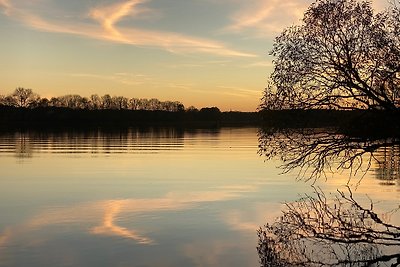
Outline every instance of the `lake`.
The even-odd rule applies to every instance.
[[[149,129],[131,129],[84,131],[33,131],[0,133],[0,266],[222,266],[260,266],[257,230],[265,224],[274,222],[281,215],[286,203],[291,203],[306,194],[312,195],[317,186],[327,197],[336,195],[338,189],[346,191],[349,184],[355,198],[368,205],[372,200],[377,214],[392,211],[399,206],[400,192],[398,173],[398,161],[388,162],[389,169],[372,162],[362,179],[359,174],[349,180],[348,170],[313,182],[300,179],[295,171],[284,175],[278,166],[283,164],[279,156],[269,160],[259,153],[259,130],[255,128],[235,128],[182,130],[173,128]],[[400,219],[396,211],[384,216],[394,225],[400,225]],[[386,159],[387,149],[379,149],[376,158]]]

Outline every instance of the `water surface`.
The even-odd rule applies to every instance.
[[[279,160],[266,161],[258,153],[258,130],[254,128],[241,128],[207,129],[187,131],[167,128],[163,129],[129,129],[109,131],[29,132],[4,133],[0,135],[0,262],[1,266],[260,266],[257,251],[257,229],[268,221],[272,221],[281,214],[283,202],[298,199],[301,194],[312,192],[311,184],[295,180],[295,174],[280,175]],[[378,166],[364,177],[355,194],[364,196],[368,194],[388,207],[397,203],[400,195],[397,180],[386,181],[382,176],[386,177]],[[320,184],[329,194],[348,182],[347,174],[343,174]]]

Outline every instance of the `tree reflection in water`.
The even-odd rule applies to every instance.
[[[286,173],[297,169],[298,173],[298,178],[306,180],[311,180],[315,181],[320,178],[327,178],[329,174],[335,173],[341,170],[350,170],[352,177],[359,172],[365,173],[371,166],[373,160],[380,164],[387,162],[388,158],[382,157],[382,150],[387,151],[389,147],[394,153],[385,156],[390,158],[391,162],[399,162],[400,151],[399,148],[400,141],[397,137],[379,136],[370,137],[366,136],[353,136],[344,134],[340,134],[326,129],[264,129],[259,131],[259,154],[265,156],[267,160],[278,158],[284,163],[280,166],[285,174]],[[398,164],[396,167],[392,166],[392,170],[398,169]],[[399,173],[396,171],[392,173]]]
[[[285,203],[285,207],[280,218],[273,223],[268,223],[258,230],[259,243],[257,247],[261,266],[400,266],[400,227],[390,223],[390,218],[393,213],[398,212],[398,208],[383,214],[378,214],[374,209],[374,205],[372,200],[367,204],[362,204],[354,198],[352,190],[349,185],[345,191],[338,190],[332,199],[326,197],[325,193],[320,188],[314,187],[314,194],[305,196],[297,201]],[[386,181],[399,178],[399,139],[392,137],[364,137],[333,133],[326,130],[288,130],[269,130],[259,131],[259,153],[265,155],[267,159],[278,158],[283,162],[281,166],[284,172],[298,170],[298,178],[315,182],[320,178],[328,178],[328,173],[332,174],[345,169],[349,170],[352,178],[357,174],[363,176],[374,164],[376,176]]]
[[[392,252],[400,249],[400,227],[389,223],[383,218],[389,218],[396,210],[380,215],[374,212],[372,201],[368,208],[358,203],[354,198],[349,187],[347,192],[339,191],[333,200],[328,200],[323,192],[316,188],[313,196],[307,194],[301,199],[292,203],[285,203],[286,207],[278,221],[266,225],[258,230],[259,243],[257,248],[262,266],[368,266],[390,262],[394,266],[400,266],[400,253]]]

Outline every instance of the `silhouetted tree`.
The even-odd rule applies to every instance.
[[[102,101],[100,97],[96,94],[94,94],[90,96],[90,109],[95,110],[100,109]]]
[[[149,110],[150,108],[150,104],[148,99],[139,99],[139,110]]]
[[[193,106],[189,106],[186,110],[186,111],[191,112],[198,112],[199,110],[195,107]]]
[[[398,0],[392,1],[390,7],[378,14],[374,14],[370,1],[344,0],[316,0],[306,11],[301,25],[287,28],[276,39],[271,54],[276,57],[274,61],[274,70],[270,77],[270,82],[265,90],[261,105],[262,109],[300,109],[323,108],[348,109],[372,109],[392,111],[400,108],[400,12]]]
[[[102,103],[102,108],[105,109],[111,109],[112,107],[112,99],[110,95],[109,94],[105,94],[105,95],[101,97]]]
[[[181,112],[185,111],[185,108],[183,104],[178,101],[175,101],[174,104],[174,110],[172,111],[176,111]]]
[[[180,112],[185,110],[184,105],[178,101],[165,101],[160,103],[161,110],[169,111],[174,112]]]
[[[116,109],[121,109],[119,110],[126,109],[128,108],[128,99],[126,97],[120,96],[114,96],[116,97],[112,97],[113,107],[114,105]]]
[[[380,215],[375,212],[372,200],[367,207],[359,203],[353,196],[352,192],[348,187],[348,192],[339,191],[334,199],[327,199],[322,190],[315,189],[314,195],[306,195],[301,199],[295,202],[285,204],[285,209],[275,223],[267,224],[258,231],[259,242],[257,247],[262,267],[285,266],[380,266],[385,263],[392,264],[387,266],[400,266],[400,227],[385,220],[399,210],[397,208],[385,214]]]
[[[7,95],[9,96],[2,96],[1,100],[1,104],[7,106],[17,106],[17,104],[16,99],[11,95]]]
[[[47,98],[41,98],[37,103],[37,107],[48,107],[50,102]]]
[[[133,110],[138,110],[140,106],[140,102],[139,99],[135,98],[131,98],[129,101],[129,108]]]
[[[40,97],[31,90],[33,89],[28,89],[20,87],[16,88],[12,95],[12,96],[15,100],[15,102],[16,106],[21,107],[28,107],[32,105],[40,99]]]
[[[146,109],[151,110],[160,110],[161,108],[161,101],[157,100],[159,99],[151,98],[153,99],[148,100],[148,108]]]
[[[57,101],[59,106],[65,107],[73,109],[85,109],[89,107],[89,100],[85,97],[80,96],[80,95],[75,94],[73,95],[66,95],[59,97],[58,96],[58,101]]]

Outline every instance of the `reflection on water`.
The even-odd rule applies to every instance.
[[[253,246],[257,241],[255,231],[265,218],[266,210],[275,205],[275,190],[270,185],[277,182],[275,170],[270,170],[257,154],[256,129],[209,129],[184,131],[177,129],[123,129],[110,132],[101,131],[87,132],[28,132],[0,134],[0,163],[2,171],[0,184],[0,266],[253,266],[257,265],[257,256]],[[269,181],[265,180],[266,175],[271,177]]]
[[[315,181],[321,178],[327,178],[333,174],[347,169],[352,177],[358,174],[364,174],[373,167],[376,171],[378,176],[381,171],[380,179],[390,180],[394,180],[398,178],[399,160],[399,148],[400,140],[396,137],[379,137],[353,136],[337,133],[328,129],[265,129],[259,131],[259,154],[265,156],[268,160],[277,157],[282,161],[281,167],[285,173],[293,171],[297,171],[298,178],[308,181],[310,180]]]
[[[277,157],[281,159],[283,172],[297,171],[296,177],[307,182],[317,183],[323,181],[328,182],[345,173],[348,177],[345,190],[337,190],[336,194],[324,192],[320,187],[314,187],[313,194],[306,194],[297,201],[286,202],[280,217],[273,222],[269,222],[258,230],[259,242],[257,248],[259,255],[261,266],[400,266],[400,227],[398,197],[391,203],[383,203],[379,194],[377,200],[366,196],[362,201],[355,197],[355,193],[361,188],[365,177],[371,174],[384,186],[393,185],[399,182],[399,138],[391,136],[355,136],[342,134],[326,129],[267,129],[259,131],[259,154],[264,155],[269,160]],[[366,193],[373,194],[377,192],[376,188]],[[355,178],[357,183],[351,183]]]
[[[1,153],[15,152],[16,157],[23,158],[31,157],[34,152],[43,153],[48,152],[55,153],[90,153],[94,154],[99,153],[130,153],[134,152],[141,153],[149,153],[161,150],[178,149],[182,147],[183,131],[175,128],[166,128],[154,129],[150,128],[144,129],[136,129],[123,128],[111,131],[104,131],[100,130],[94,131],[47,132],[29,132],[4,133],[1,136],[3,142],[0,145]]]
[[[396,186],[386,186],[398,183],[399,146],[393,138],[369,139],[335,135],[323,130],[267,133],[251,128],[182,130],[169,128],[151,129],[117,129],[112,131],[18,132],[0,134],[0,215],[0,266],[230,266],[257,266],[261,258],[263,266],[288,266],[296,264],[310,265],[363,266],[377,262],[394,264],[397,260],[400,216],[397,211],[400,191]],[[285,170],[301,169],[302,178],[309,178],[315,185],[315,190],[303,181],[297,181],[292,174],[281,175],[277,165],[282,165]],[[357,182],[352,188],[348,173],[336,174],[337,167],[344,167]],[[266,154],[272,160],[266,161],[256,151]],[[267,226],[260,229],[258,239],[256,230],[267,222]],[[297,201],[299,193],[305,197]],[[329,262],[324,256],[329,255]],[[317,179],[322,177],[334,179]]]
[[[374,155],[376,162],[375,166],[373,168],[376,178],[380,180],[382,185],[393,185],[397,184],[400,185],[400,144],[393,144],[392,145],[379,148]]]
[[[347,187],[347,192],[341,191],[332,199],[328,199],[322,190],[316,189],[313,195],[307,195],[303,198],[295,202],[287,203],[281,217],[275,222],[259,229],[258,233],[259,239],[258,251],[262,266],[377,266],[383,264],[391,264],[387,266],[398,266],[400,262],[400,226],[394,225],[389,222],[392,215],[398,211],[398,207],[392,211],[379,215],[375,213],[372,200],[367,207],[360,203],[354,198],[351,190]]]

